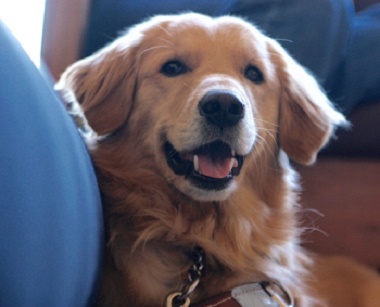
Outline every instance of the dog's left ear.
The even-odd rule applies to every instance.
[[[281,88],[281,94],[279,124],[279,139],[281,148],[288,154],[293,161],[301,164],[308,165],[313,163],[319,150],[326,144],[334,130],[338,126],[345,126],[349,125],[344,116],[333,108],[330,102],[317,83],[317,81],[300,65],[293,59],[288,54],[278,43],[273,40],[269,39],[269,49],[272,60],[275,64]]]

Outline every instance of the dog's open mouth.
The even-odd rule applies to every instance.
[[[233,176],[238,176],[242,167],[244,161],[244,157],[236,154],[234,150],[227,144],[221,141],[216,141],[202,146],[190,152],[177,152],[173,145],[165,141],[164,148],[168,165],[173,170],[176,175],[184,176],[199,188],[211,190],[222,190],[228,187],[229,182],[232,180]]]

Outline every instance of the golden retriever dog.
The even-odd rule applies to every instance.
[[[345,125],[346,119],[333,108],[313,77],[298,64],[273,40],[264,35],[252,25],[237,17],[214,18],[192,13],[170,16],[157,16],[133,28],[97,53],[74,64],[65,71],[58,85],[66,99],[77,102],[94,132],[88,143],[97,172],[103,199],[107,241],[104,272],[99,306],[189,306],[229,306],[224,304],[233,302],[238,306],[380,306],[380,280],[375,272],[342,258],[324,258],[310,254],[301,247],[300,207],[296,199],[299,191],[296,174],[288,160],[307,165],[315,161],[318,150],[326,144],[335,127]],[[223,293],[224,298],[216,303],[204,304],[208,300],[216,300]]]

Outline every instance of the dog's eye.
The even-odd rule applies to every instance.
[[[250,80],[256,84],[260,84],[264,82],[264,76],[260,69],[255,66],[251,65],[249,65],[245,68],[244,75],[245,77]]]
[[[183,63],[179,61],[175,60],[171,60],[171,61],[166,62],[162,67],[160,71],[162,74],[168,77],[175,77],[177,76],[185,73],[189,71],[188,70],[187,66]]]

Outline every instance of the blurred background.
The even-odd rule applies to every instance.
[[[40,56],[42,36],[43,19],[45,8],[45,0],[0,0],[0,18],[11,30],[14,35],[20,42],[34,63],[39,67],[40,65]]]

